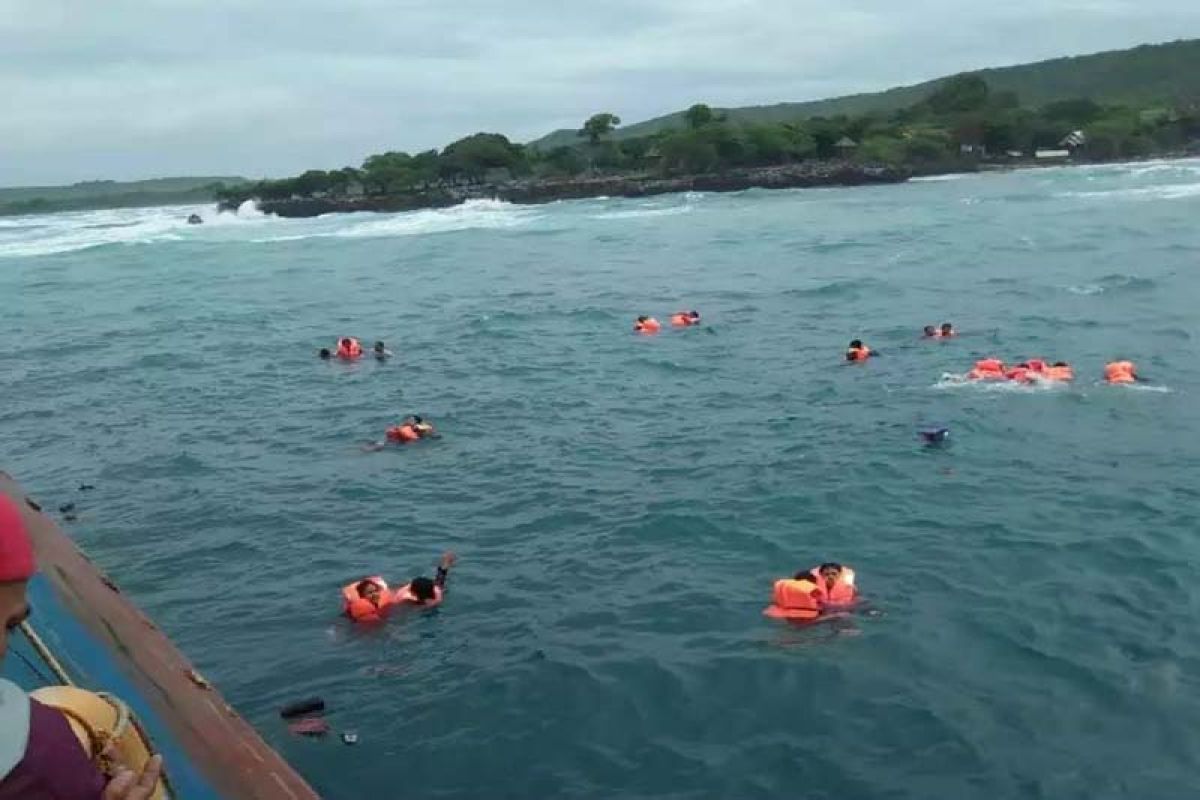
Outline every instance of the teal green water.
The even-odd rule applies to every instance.
[[[1200,638],[1196,637],[1200,431],[1197,307],[1200,286],[1200,161],[977,176],[876,188],[604,200],[525,208],[485,203],[444,211],[286,221],[248,215],[183,226],[184,208],[0,220],[0,313],[11,344],[0,358],[2,463],[48,506],[77,501],[83,516],[69,530],[327,798],[427,797],[1181,798],[1200,791]],[[797,630],[761,617],[772,579],[829,558],[855,566],[862,592],[882,614]],[[428,571],[444,548],[459,552],[447,602],[435,613],[394,617],[383,630],[355,630],[337,616],[339,586],[370,571],[401,579]],[[1068,359],[1080,374],[1075,386],[1054,391],[961,385],[948,378],[984,355]],[[289,738],[275,716],[281,703],[313,693],[326,697],[335,729],[359,731],[358,747]],[[406,412],[424,413],[442,428],[443,440],[366,455],[359,446]],[[313,351],[343,333],[386,340],[399,356],[389,364],[322,364]],[[628,333],[634,315],[696,307],[707,327],[640,339]],[[1098,384],[1104,361],[1132,357],[1156,385],[1129,391]],[[863,367],[842,367],[841,350],[859,336],[884,353]],[[931,451],[916,441],[915,428],[931,421],[951,427],[952,445]],[[964,335],[943,344],[918,340],[920,326],[952,320]]]

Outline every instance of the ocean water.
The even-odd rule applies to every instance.
[[[1200,541],[1200,353],[1200,161],[1181,161],[944,178],[899,186],[583,201],[528,208],[483,202],[443,211],[280,220],[246,210],[185,226],[186,207],[0,219],[0,315],[9,343],[0,356],[1,464],[49,507],[76,501],[82,516],[67,529],[327,798],[483,798],[1184,798],[1200,793]],[[876,614],[798,629],[762,617],[772,580],[826,559],[851,564]],[[363,631],[338,618],[339,586],[370,572],[398,580],[429,572],[443,549],[459,553],[444,606]],[[982,356],[1065,359],[1077,367],[1076,384],[1053,390],[964,385],[951,378]],[[359,746],[290,738],[276,717],[282,703],[315,693],[326,698],[335,731],[357,730]],[[435,421],[443,439],[368,455],[359,446],[411,411]],[[325,364],[314,353],[342,333],[386,341],[398,355],[391,363]],[[630,335],[634,316],[699,308],[706,325],[647,338]],[[1131,357],[1154,383],[1129,390],[1099,384],[1103,363]],[[864,366],[841,364],[848,339],[861,337],[883,354]],[[947,447],[924,448],[914,431],[935,422],[953,430]],[[963,334],[950,342],[920,341],[920,327],[950,320]]]

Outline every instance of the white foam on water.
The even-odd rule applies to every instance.
[[[8,220],[0,230],[0,257],[32,257],[77,251],[108,245],[133,245],[186,240],[204,235],[206,230],[265,224],[273,218],[243,204],[237,213],[217,213],[215,205],[164,206],[147,208],[115,209],[35,215]],[[197,214],[204,220],[202,225],[189,225],[186,219],[192,214]]]
[[[1098,294],[1104,292],[1105,288],[1101,286],[1093,284],[1087,284],[1080,286],[1069,286],[1065,289],[1071,293],[1085,296]]]
[[[480,199],[445,208],[386,214],[368,212],[325,215],[314,221],[289,221],[290,225],[333,225],[333,228],[300,230],[291,233],[253,240],[260,243],[294,241],[312,238],[384,238],[441,233],[474,229],[508,229],[522,226],[541,218],[532,208],[490,199]]]
[[[935,183],[956,181],[971,177],[975,177],[977,173],[952,173],[943,175],[920,176],[910,179],[910,183]]]

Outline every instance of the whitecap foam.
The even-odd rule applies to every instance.
[[[1101,286],[1093,284],[1087,284],[1080,286],[1069,286],[1065,289],[1071,293],[1085,296],[1098,294],[1104,292],[1105,288]]]
[[[530,208],[492,199],[480,199],[445,208],[385,214],[366,212],[350,214],[335,214],[322,216],[315,224],[338,226],[331,229],[310,229],[254,240],[259,243],[295,241],[311,238],[382,238],[431,234],[474,229],[507,229],[525,225],[541,217]],[[311,220],[300,224],[313,225]]]
[[[952,173],[941,175],[919,176],[909,180],[913,183],[933,183],[957,181],[970,177],[974,177],[975,173]]]

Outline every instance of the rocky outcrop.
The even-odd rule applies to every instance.
[[[639,197],[692,191],[727,192],[756,188],[777,189],[895,183],[906,181],[912,175],[909,171],[887,167],[836,163],[791,165],[676,177],[630,176],[593,177],[555,180],[520,180],[497,184],[438,188],[414,193],[348,198],[299,198],[258,201],[261,211],[284,217],[312,217],[327,213],[363,211],[394,212],[453,206],[472,199],[495,199],[522,204],[546,203],[559,200],[601,197]]]

